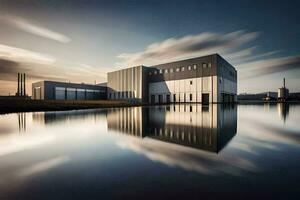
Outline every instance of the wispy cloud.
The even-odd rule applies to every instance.
[[[259,34],[258,32],[252,32],[248,33],[244,31],[236,31],[224,35],[220,34],[212,33],[208,32],[195,35],[191,35],[180,38],[171,38],[166,40],[159,43],[155,43],[148,46],[145,51],[134,53],[124,53],[117,56],[122,60],[121,64],[126,65],[155,64],[172,61],[177,59],[186,58],[197,56],[205,55],[218,52],[219,53],[229,53],[235,49],[257,38]]]
[[[261,59],[254,61],[244,63],[239,65],[240,78],[242,79],[255,77],[259,75],[260,76],[275,73],[289,70],[294,69],[300,69],[300,55],[296,55],[298,56],[279,57],[267,59]]]
[[[55,62],[56,60],[54,57],[46,54],[41,53],[28,50],[20,48],[0,44],[0,58],[10,60],[22,62],[36,63],[39,64],[51,64]]]
[[[0,45],[0,85],[5,81],[6,87],[0,87],[0,93],[5,94],[11,93],[15,91],[16,74],[20,72],[22,73],[26,73],[28,78],[27,91],[31,91],[29,86],[33,81],[48,80],[68,81],[77,82],[94,83],[94,81],[104,81],[106,78],[106,73],[110,68],[102,68],[95,66],[91,66],[87,64],[57,59],[56,57],[43,53],[1,44]],[[9,85],[7,81],[11,82]]]
[[[68,37],[62,34],[51,30],[45,27],[44,27],[34,24],[23,18],[18,17],[9,15],[7,15],[5,16],[0,18],[1,19],[8,24],[14,27],[29,33],[42,37],[53,40],[63,43],[67,43],[71,41],[72,40]]]
[[[183,59],[206,55],[214,53],[219,53],[227,60],[237,68],[240,79],[244,79],[256,77],[288,70],[300,68],[300,56],[298,55],[286,57],[278,56],[281,51],[277,50],[266,52],[259,52],[259,45],[254,45],[250,42],[254,42],[259,36],[259,32],[253,32],[237,31],[225,34],[209,33],[202,33],[195,35],[191,35],[178,38],[170,38],[161,42],[149,45],[144,51],[133,53],[124,53],[119,55],[118,58],[122,61],[118,65],[128,66],[139,65],[153,65]]]

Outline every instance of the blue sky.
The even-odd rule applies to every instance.
[[[281,79],[286,76],[288,88],[292,91],[299,91],[300,81],[300,29],[299,25],[300,14],[297,10],[300,6],[300,1],[172,1],[78,1],[74,0],[58,1],[29,1],[0,0],[0,94],[14,93],[16,89],[16,72],[26,72],[29,77],[27,86],[30,92],[30,83],[44,79],[90,83],[106,81],[106,72],[121,68],[139,64],[149,65],[214,53],[218,53],[235,66],[238,71],[238,92],[250,92],[275,91],[282,83]]]

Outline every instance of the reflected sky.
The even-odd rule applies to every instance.
[[[181,196],[190,198],[209,197],[225,197],[230,194],[233,198],[246,194],[250,197],[286,197],[295,198],[300,176],[300,159],[299,155],[300,145],[300,105],[277,104],[232,106],[187,104],[181,105],[141,107],[50,112],[19,113],[0,115],[0,199],[65,199],[73,197],[72,199],[93,198],[104,198],[143,197],[146,193],[149,198],[161,198]],[[211,194],[211,186],[220,192]]]

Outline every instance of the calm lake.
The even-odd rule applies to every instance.
[[[300,199],[300,105],[277,104],[271,105],[245,105],[233,106],[185,104],[179,105],[88,110],[47,112],[19,113],[0,115],[0,199],[99,199],[161,199],[244,198]]]

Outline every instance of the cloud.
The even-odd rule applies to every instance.
[[[26,88],[30,95],[31,90],[30,85],[33,82],[44,80],[49,80],[79,82],[84,82],[92,84],[97,80],[99,83],[99,80],[105,80],[106,76],[106,71],[108,71],[108,68],[100,68],[92,66],[82,63],[77,63],[58,59],[53,56],[39,52],[32,51],[15,47],[0,44],[0,85],[5,83],[6,87],[0,87],[0,93],[3,94],[14,93],[16,89],[16,73],[27,73],[27,88]]]
[[[178,60],[202,56],[217,53],[221,54],[228,61],[235,66],[238,71],[238,75],[239,79],[245,79],[267,75],[293,69],[300,69],[300,55],[286,57],[278,56],[281,51],[277,50],[266,52],[259,52],[259,45],[251,45],[250,42],[252,42],[259,37],[259,32],[246,32],[242,30],[225,34],[210,33],[210,32],[186,36],[179,38],[170,38],[161,42],[149,45],[144,51],[133,53],[123,53],[117,57],[122,61],[116,64],[121,65],[131,66],[138,65],[153,65],[170,62]]]
[[[171,38],[166,40],[159,43],[155,43],[148,46],[145,51],[134,53],[124,53],[117,56],[122,60],[121,64],[128,65],[151,65],[160,63],[165,62],[169,62],[178,59],[187,58],[204,55],[215,53],[228,53],[237,48],[257,38],[259,34],[258,32],[253,32],[247,33],[244,31],[237,31],[222,35],[208,32],[206,33],[202,33],[195,35],[191,35],[180,38]]]
[[[280,57],[268,59],[262,59],[250,62],[242,63],[244,64],[239,65],[239,72],[241,76],[239,77],[242,79],[251,78],[259,76],[281,72],[294,69],[300,69],[300,55],[295,56],[281,57]]]
[[[33,63],[42,64],[51,64],[55,62],[57,60],[52,56],[41,53],[36,52],[28,50],[10,46],[0,44],[0,58],[3,59],[16,61],[21,62]]]
[[[68,37],[64,35],[53,31],[41,26],[36,25],[28,21],[23,18],[16,17],[16,16],[7,15],[1,18],[4,22],[5,22],[14,27],[22,30],[29,33],[42,37],[53,40],[63,43],[67,43],[71,41],[72,40]]]

